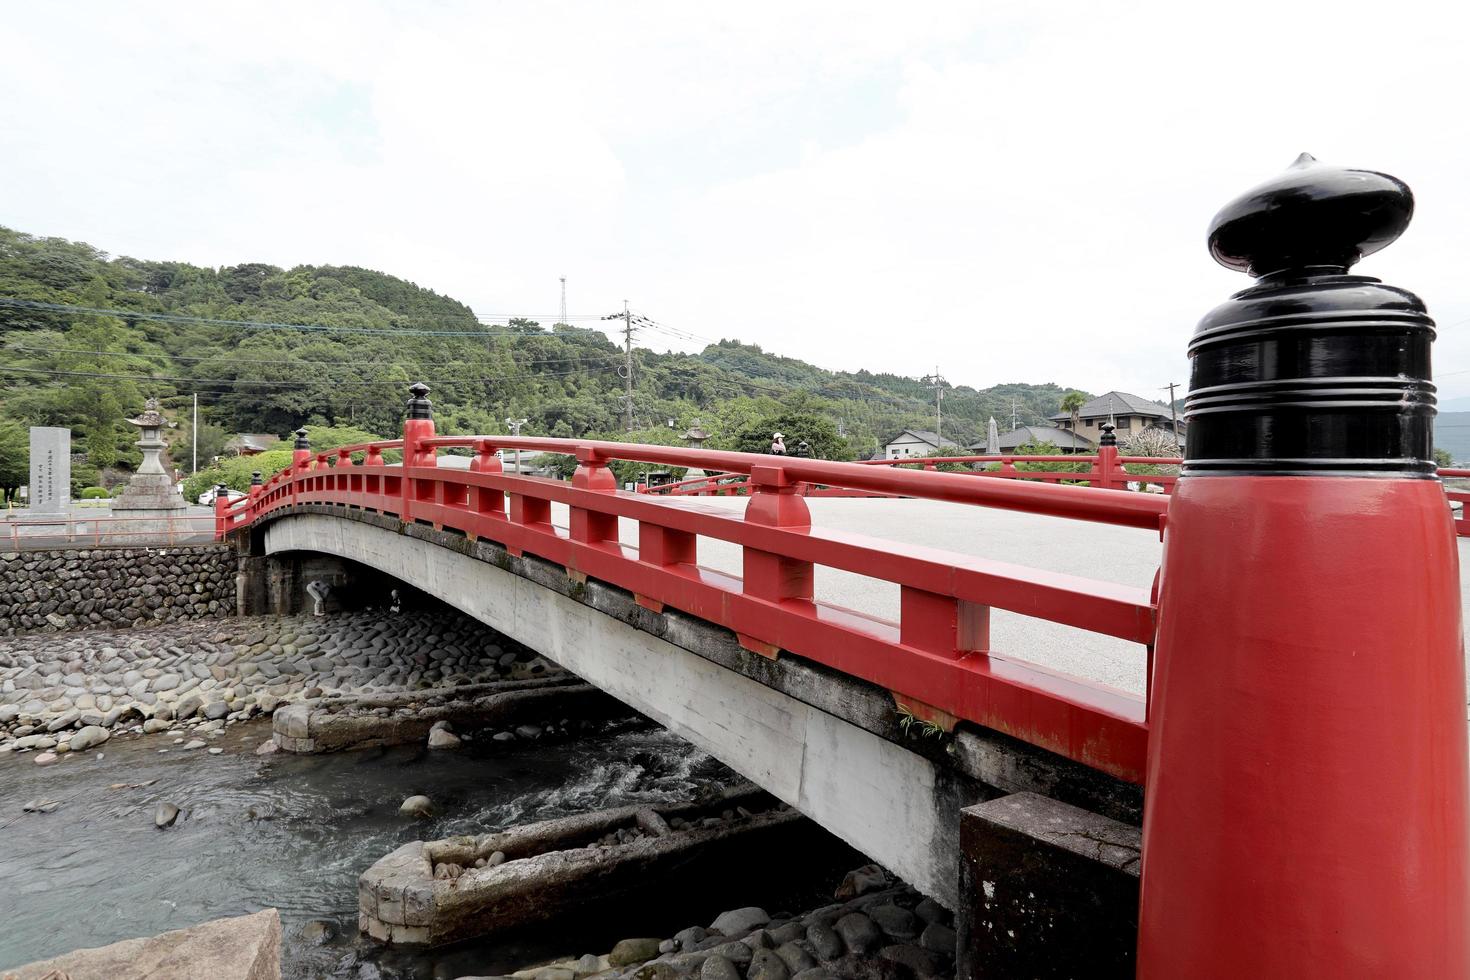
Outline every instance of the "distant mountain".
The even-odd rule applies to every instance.
[[[0,411],[31,424],[70,426],[93,462],[103,467],[132,462],[132,435],[119,420],[139,409],[145,396],[160,397],[166,414],[182,420],[197,393],[211,444],[234,432],[286,434],[301,423],[350,426],[387,435],[397,432],[409,381],[428,380],[441,431],[502,433],[507,416],[528,418],[524,433],[572,437],[624,433],[622,351],[599,330],[518,320],[487,326],[465,304],[385,273],[353,267],[299,266],[289,269],[254,262],[219,269],[111,256],[89,245],[0,229]],[[634,436],[645,441],[674,441],[696,417],[711,434],[711,447],[729,447],[739,430],[792,409],[829,419],[846,440],[846,456],[866,455],[901,428],[934,428],[934,391],[923,380],[884,373],[830,371],[727,338],[695,354],[634,350]],[[963,444],[982,438],[989,418],[1035,424],[1058,410],[1065,387],[1016,383],[981,389],[945,386],[944,434]]]
[[[1436,418],[1434,430],[1434,447],[1448,451],[1460,466],[1470,465],[1470,411],[1441,411]]]

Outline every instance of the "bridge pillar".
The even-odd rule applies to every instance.
[[[432,414],[432,403],[428,397],[429,387],[420,381],[410,387],[403,430],[403,468],[436,466],[437,454],[433,448],[422,446],[423,440],[434,438],[435,426]],[[426,481],[422,483],[405,474],[401,487],[402,499],[400,519],[409,524],[414,520],[414,505],[416,501],[435,502],[435,483]]]
[[[1390,244],[1408,225],[1414,204],[1408,186],[1385,174],[1323,166],[1305,155],[1291,169],[1226,206],[1213,221],[1208,244],[1217,262],[1258,279],[1204,317],[1193,338],[1186,456],[1166,522],[1144,822],[1138,976],[1146,978],[1333,977],[1470,977],[1470,809],[1467,805],[1466,693],[1455,534],[1432,459],[1430,348],[1435,329],[1420,300],[1407,291],[1346,272],[1357,260]]]

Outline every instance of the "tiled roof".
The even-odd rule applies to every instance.
[[[1118,391],[1110,391],[1088,401],[1078,411],[1079,418],[1104,418],[1110,415],[1122,415],[1170,418],[1171,414],[1168,406],[1129,393]],[[1054,421],[1070,420],[1071,414],[1067,412],[1059,412],[1048,417]]]

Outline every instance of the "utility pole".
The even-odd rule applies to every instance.
[[[625,382],[624,405],[626,431],[631,432],[633,428],[633,366],[632,341],[634,329],[633,322],[634,317],[625,298],[623,312],[605,315],[600,319],[605,320],[623,319],[624,363],[620,370]],[[638,318],[648,323],[645,317]]]
[[[1015,431],[1019,427],[1018,418],[1018,408],[1016,399],[1013,395],[1012,402],[1012,427],[1011,431]]]
[[[935,392],[936,404],[936,441],[942,441],[942,408],[943,386],[945,381],[940,374],[938,365],[936,365],[934,374],[923,379],[925,383],[930,385]]]
[[[1162,390],[1168,390],[1170,397],[1171,423],[1176,441],[1178,438],[1178,426],[1177,411],[1175,405],[1175,389],[1179,383],[1169,382]]]
[[[625,298],[623,316],[624,324],[625,362],[624,368],[625,390],[625,426],[627,432],[633,432],[633,364],[631,344],[633,331],[631,313],[628,306],[628,302]]]
[[[197,391],[193,395],[192,451],[192,473],[198,473],[198,402]]]
[[[565,275],[560,277],[561,293],[560,318],[561,323],[566,324],[568,319],[567,309],[566,288],[567,279]]]
[[[517,419],[507,418],[505,422],[512,435],[518,437],[520,433],[521,426],[525,424],[528,420],[524,418]],[[520,450],[517,448],[513,450],[514,469],[517,475],[520,475]]]

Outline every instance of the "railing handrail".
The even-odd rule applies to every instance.
[[[436,436],[417,443],[424,449],[458,448],[519,449],[554,453],[604,461],[622,460],[707,469],[750,475],[758,467],[781,471],[786,482],[818,484],[902,496],[989,507],[1108,524],[1157,530],[1169,504],[1157,495],[1119,493],[1089,487],[974,480],[965,474],[875,468],[857,463],[809,459],[800,457],[602,441],[519,436]]]

